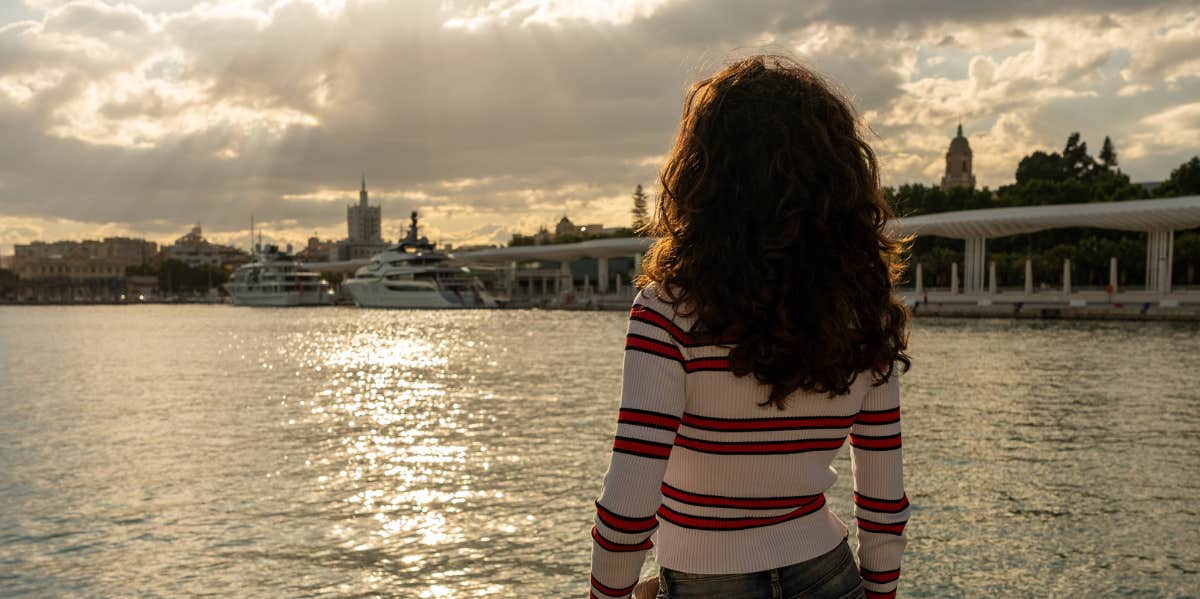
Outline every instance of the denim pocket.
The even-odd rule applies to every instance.
[[[791,599],[846,599],[864,596],[862,581],[852,554],[844,540],[836,549],[820,557],[788,568],[784,578],[784,597]]]

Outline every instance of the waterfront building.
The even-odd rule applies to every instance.
[[[90,256],[80,249],[64,254],[50,254],[37,257],[24,252],[18,259],[15,254],[15,271],[19,280],[17,295],[18,301],[35,302],[90,302],[119,301],[124,290],[125,265],[103,257]]]
[[[173,244],[162,249],[161,258],[165,260],[176,260],[194,268],[208,266],[217,267],[247,263],[250,259],[247,253],[235,247],[211,243],[203,237],[201,225],[196,225],[185,235],[175,240]]]
[[[331,240],[322,240],[318,237],[314,235],[308,239],[306,247],[297,253],[296,257],[302,261],[306,261],[321,262],[336,260],[337,243]]]
[[[148,240],[119,237],[109,237],[99,241],[91,240],[75,241],[67,240],[51,242],[35,241],[28,244],[18,244],[14,246],[13,263],[11,267],[15,270],[18,264],[54,258],[75,257],[108,260],[125,267],[147,264],[154,260],[158,252],[157,243]]]
[[[976,180],[972,170],[973,154],[967,139],[963,134],[961,122],[958,126],[956,137],[952,139],[946,155],[945,173],[940,186],[942,190],[948,190],[957,187],[966,187],[971,188],[975,187]]]
[[[347,206],[347,224],[348,238],[337,244],[334,255],[341,261],[368,259],[375,255],[388,249],[389,245],[382,237],[382,225],[381,206],[370,206],[364,174],[361,185],[358,205]]]
[[[564,235],[575,234],[579,232],[577,227],[565,214],[556,225],[555,228],[555,235],[559,236]]]
[[[157,243],[138,238],[115,237],[103,238],[102,245],[104,254],[108,259],[121,264],[126,267],[150,264],[156,257],[158,253],[158,247]]]

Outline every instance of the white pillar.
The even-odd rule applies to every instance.
[[[1111,288],[1113,294],[1117,293],[1118,287],[1118,262],[1116,257],[1110,257],[1110,262],[1109,285]]]
[[[956,295],[959,291],[959,283],[958,266],[957,262],[952,263],[951,278],[951,293]]]
[[[1063,291],[1064,295],[1069,295],[1071,292],[1071,276],[1070,261],[1068,257],[1067,259],[1064,259],[1063,270]]]
[[[591,286],[590,281],[590,273],[585,273],[585,277],[583,287],[583,293],[587,294],[590,293]]]
[[[642,274],[642,267],[643,253],[639,252],[634,254],[634,276]]]
[[[1146,263],[1146,290],[1161,293],[1169,293],[1171,289],[1171,282],[1173,255],[1173,231],[1163,231],[1149,232],[1148,237]]]
[[[608,281],[608,258],[601,257],[597,259],[598,274],[597,289],[601,294],[607,293]]]
[[[1145,266],[1145,291],[1154,291],[1156,288],[1155,272],[1157,263],[1155,259],[1156,255],[1155,247],[1156,237],[1155,232],[1148,232]]]
[[[923,268],[921,263],[916,264],[915,279],[915,293],[919,295],[923,294],[924,290],[923,281]]]
[[[561,294],[572,289],[573,283],[570,267],[570,261],[564,260],[560,262],[559,272],[557,278],[559,285],[556,290],[557,293]]]
[[[975,258],[975,243],[973,238],[965,239],[963,273],[963,288],[965,293],[971,293],[973,290]]]
[[[620,295],[622,291],[622,282],[621,275],[619,272],[615,274],[615,294]]]
[[[997,291],[997,278],[996,265],[993,260],[989,265],[989,282],[988,286],[989,294],[995,295]]]
[[[986,262],[986,238],[970,238],[965,240],[963,279],[965,293],[978,293],[984,291]]]
[[[1024,283],[1025,295],[1028,296],[1032,295],[1033,291],[1033,284],[1032,261],[1028,257],[1025,263],[1025,279]]]

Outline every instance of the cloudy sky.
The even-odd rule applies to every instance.
[[[626,224],[633,185],[653,185],[662,154],[670,143],[685,85],[737,56],[761,50],[793,54],[846,87],[873,130],[888,184],[939,179],[944,151],[959,119],[972,143],[979,182],[994,187],[1011,181],[1018,158],[1034,149],[1059,149],[1069,132],[1079,130],[1095,154],[1105,134],[1114,138],[1122,168],[1136,180],[1158,180],[1200,149],[1200,12],[1193,1],[1011,0],[1005,2],[837,0],[735,2],[731,0],[397,0],[0,0],[0,254],[27,240],[134,235],[168,242],[199,222],[210,239],[245,244],[251,213],[276,241],[299,243],[310,235],[345,237],[345,205],[355,200],[360,173],[365,171],[373,200],[383,204],[386,237],[397,238],[411,209],[420,210],[430,238],[457,244],[507,241],[513,231],[530,232],[566,213],[576,222]]]

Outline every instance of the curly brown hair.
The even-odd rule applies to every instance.
[[[864,139],[866,133],[849,101],[818,74],[783,56],[754,56],[736,62],[690,87],[685,100],[678,135],[661,173],[661,193],[654,217],[642,232],[659,238],[645,255],[638,287],[654,283],[683,316],[696,316],[692,332],[712,340],[734,339],[729,356],[736,376],[752,375],[772,388],[765,404],[784,408],[786,398],[797,390],[833,395],[846,393],[859,374],[870,370],[875,385],[886,382],[900,362],[906,371],[912,363],[906,353],[909,312],[892,294],[904,267],[902,256],[907,240],[888,233],[887,222],[894,214],[881,193],[876,156]]]

